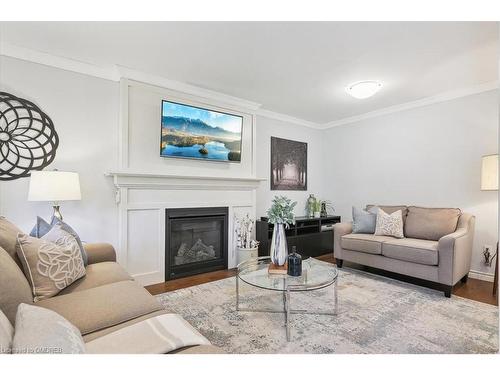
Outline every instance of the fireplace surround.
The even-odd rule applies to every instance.
[[[165,281],[178,278],[227,268],[228,264],[228,207],[201,207],[199,208],[169,208],[165,210]]]

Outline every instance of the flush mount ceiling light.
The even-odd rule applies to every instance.
[[[346,92],[353,97],[359,99],[364,99],[372,96],[376,94],[382,87],[382,83],[375,81],[361,81],[352,84],[346,87]]]

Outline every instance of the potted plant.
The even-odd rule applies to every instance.
[[[322,200],[318,199],[316,199],[313,205],[314,211],[314,215],[312,215],[316,218],[319,218],[321,213],[321,210]]]
[[[283,266],[286,262],[288,254],[287,243],[285,232],[285,227],[289,229],[289,225],[295,222],[293,211],[297,202],[293,202],[288,198],[284,196],[275,196],[272,202],[272,205],[267,212],[269,223],[273,224],[274,226],[270,249],[271,262],[278,266]]]
[[[236,242],[238,253],[238,262],[240,263],[254,257],[258,257],[258,248],[259,242],[251,238],[253,231],[255,223],[250,217],[248,213],[246,216],[241,219],[235,216],[235,224]]]

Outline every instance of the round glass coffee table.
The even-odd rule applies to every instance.
[[[337,315],[338,309],[338,300],[337,289],[338,271],[335,265],[317,260],[313,258],[308,258],[302,262],[303,268],[302,275],[298,277],[276,274],[269,274],[268,269],[271,260],[269,256],[253,258],[239,264],[237,268],[236,285],[236,311],[253,312],[284,313],[287,340],[291,341],[291,314],[304,314]],[[283,296],[283,308],[275,309],[257,309],[245,308],[240,306],[240,281],[257,288],[274,291],[281,292]],[[333,308],[330,310],[296,310],[291,308],[291,293],[296,292],[307,292],[329,287],[333,285]]]

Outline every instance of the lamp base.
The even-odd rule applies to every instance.
[[[63,218],[59,208],[61,207],[57,204],[54,204],[53,207],[53,213],[52,218],[56,217],[57,218],[61,221],[63,221]]]

